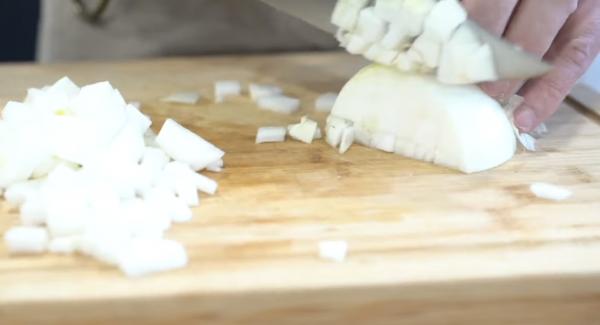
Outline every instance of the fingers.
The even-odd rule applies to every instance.
[[[522,89],[521,94],[525,99],[525,103],[515,113],[515,122],[521,130],[527,132],[533,129],[556,111],[564,99],[578,80],[586,71],[600,51],[600,2],[596,0],[580,0],[579,6],[575,13],[569,18],[546,56],[556,67],[551,72],[541,78],[531,81]]]
[[[547,53],[557,35],[571,14],[576,10],[578,1],[574,0],[524,0],[520,1],[506,30],[504,36],[510,42],[520,46],[526,51],[542,58]],[[523,84],[523,81],[503,81],[505,82],[486,84],[482,88],[491,96],[501,101],[505,101],[518,91]]]
[[[462,3],[469,13],[470,18],[489,31],[499,36],[503,35],[507,25],[519,1],[520,0],[463,0]]]

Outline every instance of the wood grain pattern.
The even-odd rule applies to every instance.
[[[73,324],[158,323],[180,322],[222,324],[464,324],[600,324],[600,125],[565,106],[549,124],[550,134],[539,142],[539,153],[519,153],[512,161],[493,171],[469,175],[356,146],[342,157],[320,141],[310,146],[292,141],[281,144],[253,145],[257,126],[290,124],[306,113],[323,122],[325,116],[311,112],[312,101],[319,93],[338,90],[363,62],[342,54],[301,54],[274,56],[199,58],[41,66],[0,66],[0,102],[21,97],[28,86],[41,86],[67,74],[80,84],[109,79],[130,100],[139,100],[158,126],[170,115],[227,151],[225,173],[213,175],[220,183],[219,195],[205,198],[192,223],[174,227],[168,234],[186,244],[192,261],[185,270],[134,280],[124,278],[118,271],[86,258],[76,256],[10,257],[0,244],[0,324],[38,323]],[[194,107],[163,104],[158,99],[175,91],[197,90],[210,95],[213,81],[223,79],[270,82],[284,86],[287,92],[304,100],[303,112],[289,117],[258,111],[247,98],[236,98],[224,105],[215,105],[206,100]],[[536,180],[564,185],[575,191],[572,199],[559,203],[543,201],[529,194],[528,185]],[[346,239],[351,249],[347,263],[333,264],[317,259],[317,243],[324,239]],[[3,204],[0,225],[1,232],[16,222],[16,216]]]

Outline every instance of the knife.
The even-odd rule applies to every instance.
[[[494,54],[495,64],[497,69],[497,73],[500,80],[517,79],[527,79],[533,77],[542,75],[551,70],[552,66],[539,58],[523,51],[519,51],[515,45],[504,40],[488,32],[473,21],[469,20],[465,24],[470,24],[477,33],[481,40],[490,45]],[[261,1],[282,12],[300,19],[316,27],[333,35],[336,35],[337,27],[330,23],[332,13],[338,0],[261,0]]]

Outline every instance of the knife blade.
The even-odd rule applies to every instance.
[[[516,79],[527,79],[532,77],[539,76],[551,70],[552,66],[540,59],[528,53],[522,51],[518,51],[516,47],[507,41],[489,33],[472,20],[468,20],[463,24],[470,24],[482,40],[489,44],[492,48],[497,69],[498,76],[500,80]],[[263,2],[287,14],[298,18],[318,28],[334,35],[337,33],[337,27],[331,24],[331,16],[338,0],[260,0]]]
[[[337,32],[337,27],[330,23],[331,15],[338,0],[261,0],[261,1],[282,12],[300,19],[316,27],[333,35]]]

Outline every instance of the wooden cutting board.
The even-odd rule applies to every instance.
[[[520,154],[499,169],[471,175],[356,146],[341,156],[321,141],[309,146],[294,141],[278,144],[254,145],[257,126],[290,124],[306,113],[323,122],[325,115],[313,114],[312,103],[319,93],[338,90],[363,63],[357,59],[336,53],[156,60],[40,66],[24,65],[0,65],[0,101],[23,98],[26,87],[42,86],[67,74],[80,84],[109,79],[130,100],[141,101],[143,110],[152,116],[157,129],[167,116],[173,117],[227,151],[225,172],[212,175],[221,185],[216,197],[204,197],[192,223],[175,226],[168,234],[186,245],[192,262],[187,269],[139,279],[128,279],[114,269],[82,256],[11,257],[0,244],[0,324],[48,322],[58,324],[166,323],[170,322],[224,324],[400,324],[591,324],[600,322],[600,125],[566,106],[548,123],[550,133],[539,142],[540,152]],[[303,98],[303,111],[291,117],[258,111],[247,98],[236,98],[220,106],[210,103],[212,81],[223,79],[265,82],[284,86],[288,94]],[[558,203],[536,199],[527,188],[535,180],[567,186],[575,193],[571,199]],[[317,243],[329,239],[347,240],[351,249],[346,263],[331,263],[317,259]],[[160,103],[159,98],[177,91],[200,91],[208,97],[195,107]],[[18,216],[1,203],[0,232],[15,224]]]

